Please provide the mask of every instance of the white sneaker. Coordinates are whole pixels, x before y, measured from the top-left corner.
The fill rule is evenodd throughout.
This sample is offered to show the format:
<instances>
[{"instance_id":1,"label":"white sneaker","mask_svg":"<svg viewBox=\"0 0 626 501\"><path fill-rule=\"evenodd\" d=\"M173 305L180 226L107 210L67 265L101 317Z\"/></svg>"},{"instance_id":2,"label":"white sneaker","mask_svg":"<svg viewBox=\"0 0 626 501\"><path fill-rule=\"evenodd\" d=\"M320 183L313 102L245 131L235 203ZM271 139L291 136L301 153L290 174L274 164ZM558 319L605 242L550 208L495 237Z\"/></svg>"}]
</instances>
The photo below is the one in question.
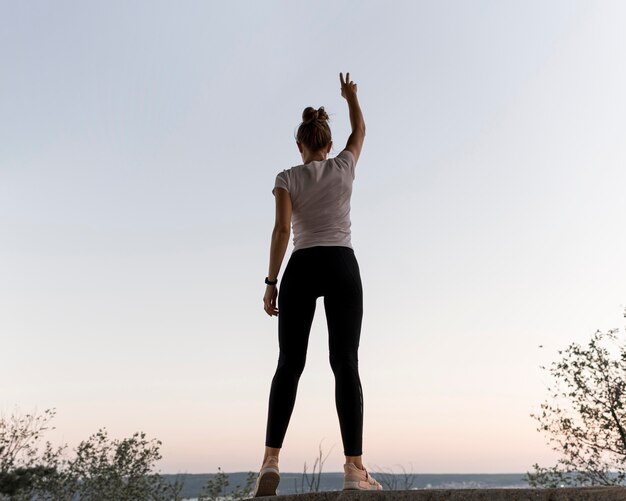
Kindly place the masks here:
<instances>
[{"instance_id":1,"label":"white sneaker","mask_svg":"<svg viewBox=\"0 0 626 501\"><path fill-rule=\"evenodd\" d=\"M280 479L278 464L278 457L274 456L269 456L263 465L256 481L256 485L253 493L253 497L274 496L276 495L276 489L279 483Z\"/></svg>"},{"instance_id":2,"label":"white sneaker","mask_svg":"<svg viewBox=\"0 0 626 501\"><path fill-rule=\"evenodd\" d=\"M344 481L343 490L383 490L382 485L369 475L369 473L364 469L360 469L351 463L344 464Z\"/></svg>"}]
</instances>

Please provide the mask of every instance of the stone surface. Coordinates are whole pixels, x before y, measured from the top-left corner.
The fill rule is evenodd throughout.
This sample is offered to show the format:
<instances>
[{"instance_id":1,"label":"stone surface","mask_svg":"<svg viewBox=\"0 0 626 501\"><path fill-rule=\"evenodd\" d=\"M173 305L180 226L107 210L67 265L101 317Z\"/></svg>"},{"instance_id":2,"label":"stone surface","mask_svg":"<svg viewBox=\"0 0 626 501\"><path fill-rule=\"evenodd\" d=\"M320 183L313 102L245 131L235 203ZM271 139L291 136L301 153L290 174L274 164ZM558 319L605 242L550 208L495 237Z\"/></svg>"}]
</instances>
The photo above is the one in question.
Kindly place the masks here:
<instances>
[{"instance_id":1,"label":"stone surface","mask_svg":"<svg viewBox=\"0 0 626 501\"><path fill-rule=\"evenodd\" d=\"M347 491L336 491L286 495L261 498L267 501L351 501L359 500L372 501L626 501L626 487L587 487L583 488L529 489L429 489L369 492Z\"/></svg>"}]
</instances>

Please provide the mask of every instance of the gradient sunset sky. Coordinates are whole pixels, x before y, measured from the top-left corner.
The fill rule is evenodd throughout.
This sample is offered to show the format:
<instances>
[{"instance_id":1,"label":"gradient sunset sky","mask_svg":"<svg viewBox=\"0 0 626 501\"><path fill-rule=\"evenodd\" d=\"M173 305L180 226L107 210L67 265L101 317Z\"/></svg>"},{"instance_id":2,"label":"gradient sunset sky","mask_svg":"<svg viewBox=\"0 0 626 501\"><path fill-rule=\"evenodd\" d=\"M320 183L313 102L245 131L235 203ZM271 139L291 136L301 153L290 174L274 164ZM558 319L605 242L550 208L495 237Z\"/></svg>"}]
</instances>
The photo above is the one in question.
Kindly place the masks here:
<instances>
[{"instance_id":1,"label":"gradient sunset sky","mask_svg":"<svg viewBox=\"0 0 626 501\"><path fill-rule=\"evenodd\" d=\"M547 395L548 378L540 369L572 341L584 343L596 329L623 328L626 293L626 58L625 1L544 1L108 1L0 1L0 312L0 412L58 409L50 439L74 446L101 427L120 438L139 430L163 441L160 469L167 472L257 471L262 460L269 389L278 357L277 320L266 315L261 306L275 206L271 191L276 173L302 162L293 137L305 106L324 106L330 114L335 156L345 145L349 132L348 106L340 95L339 72L349 72L356 84L368 131L357 170L352 203L352 239L364 283L365 310L359 357L364 396L364 463L371 468L405 466L417 473L526 472L536 461L548 466L555 458L530 416ZM340 471L343 459L321 298L295 408L280 458L283 471L300 471L315 459L319 442L330 454L325 471Z\"/></svg>"}]
</instances>

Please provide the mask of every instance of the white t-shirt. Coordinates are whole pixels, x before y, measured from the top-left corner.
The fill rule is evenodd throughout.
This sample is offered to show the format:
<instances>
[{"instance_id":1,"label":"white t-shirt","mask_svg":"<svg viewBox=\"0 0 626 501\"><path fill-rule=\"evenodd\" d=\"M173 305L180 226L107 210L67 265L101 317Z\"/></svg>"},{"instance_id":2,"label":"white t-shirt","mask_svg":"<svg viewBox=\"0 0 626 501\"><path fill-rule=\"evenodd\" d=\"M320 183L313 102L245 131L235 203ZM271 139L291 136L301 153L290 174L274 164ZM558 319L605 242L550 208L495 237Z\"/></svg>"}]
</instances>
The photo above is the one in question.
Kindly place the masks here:
<instances>
[{"instance_id":1,"label":"white t-shirt","mask_svg":"<svg viewBox=\"0 0 626 501\"><path fill-rule=\"evenodd\" d=\"M284 170L277 175L274 188L285 188L290 194L293 208L292 220L294 251L303 248L318 246L343 246L352 248L351 241L350 201L353 181L355 177L355 157L349 150L344 149L336 157L321 161L314 161Z\"/></svg>"}]
</instances>

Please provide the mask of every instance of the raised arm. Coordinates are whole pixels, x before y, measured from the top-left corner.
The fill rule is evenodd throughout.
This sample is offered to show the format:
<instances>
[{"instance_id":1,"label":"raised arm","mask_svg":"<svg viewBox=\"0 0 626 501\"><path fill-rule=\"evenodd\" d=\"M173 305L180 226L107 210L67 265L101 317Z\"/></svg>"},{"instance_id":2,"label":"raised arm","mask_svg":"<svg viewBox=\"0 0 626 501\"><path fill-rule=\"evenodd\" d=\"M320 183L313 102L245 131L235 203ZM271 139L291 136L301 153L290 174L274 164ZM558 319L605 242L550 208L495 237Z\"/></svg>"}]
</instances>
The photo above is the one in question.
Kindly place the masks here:
<instances>
[{"instance_id":1,"label":"raised arm","mask_svg":"<svg viewBox=\"0 0 626 501\"><path fill-rule=\"evenodd\" d=\"M341 94L346 100L348 104L352 131L348 139L345 149L350 150L355 159L355 164L358 160L363 144L366 131L363 115L357 97L357 84L351 81L349 77L349 72L347 72L345 82L343 77L343 73L340 73L341 90Z\"/></svg>"}]
</instances>

